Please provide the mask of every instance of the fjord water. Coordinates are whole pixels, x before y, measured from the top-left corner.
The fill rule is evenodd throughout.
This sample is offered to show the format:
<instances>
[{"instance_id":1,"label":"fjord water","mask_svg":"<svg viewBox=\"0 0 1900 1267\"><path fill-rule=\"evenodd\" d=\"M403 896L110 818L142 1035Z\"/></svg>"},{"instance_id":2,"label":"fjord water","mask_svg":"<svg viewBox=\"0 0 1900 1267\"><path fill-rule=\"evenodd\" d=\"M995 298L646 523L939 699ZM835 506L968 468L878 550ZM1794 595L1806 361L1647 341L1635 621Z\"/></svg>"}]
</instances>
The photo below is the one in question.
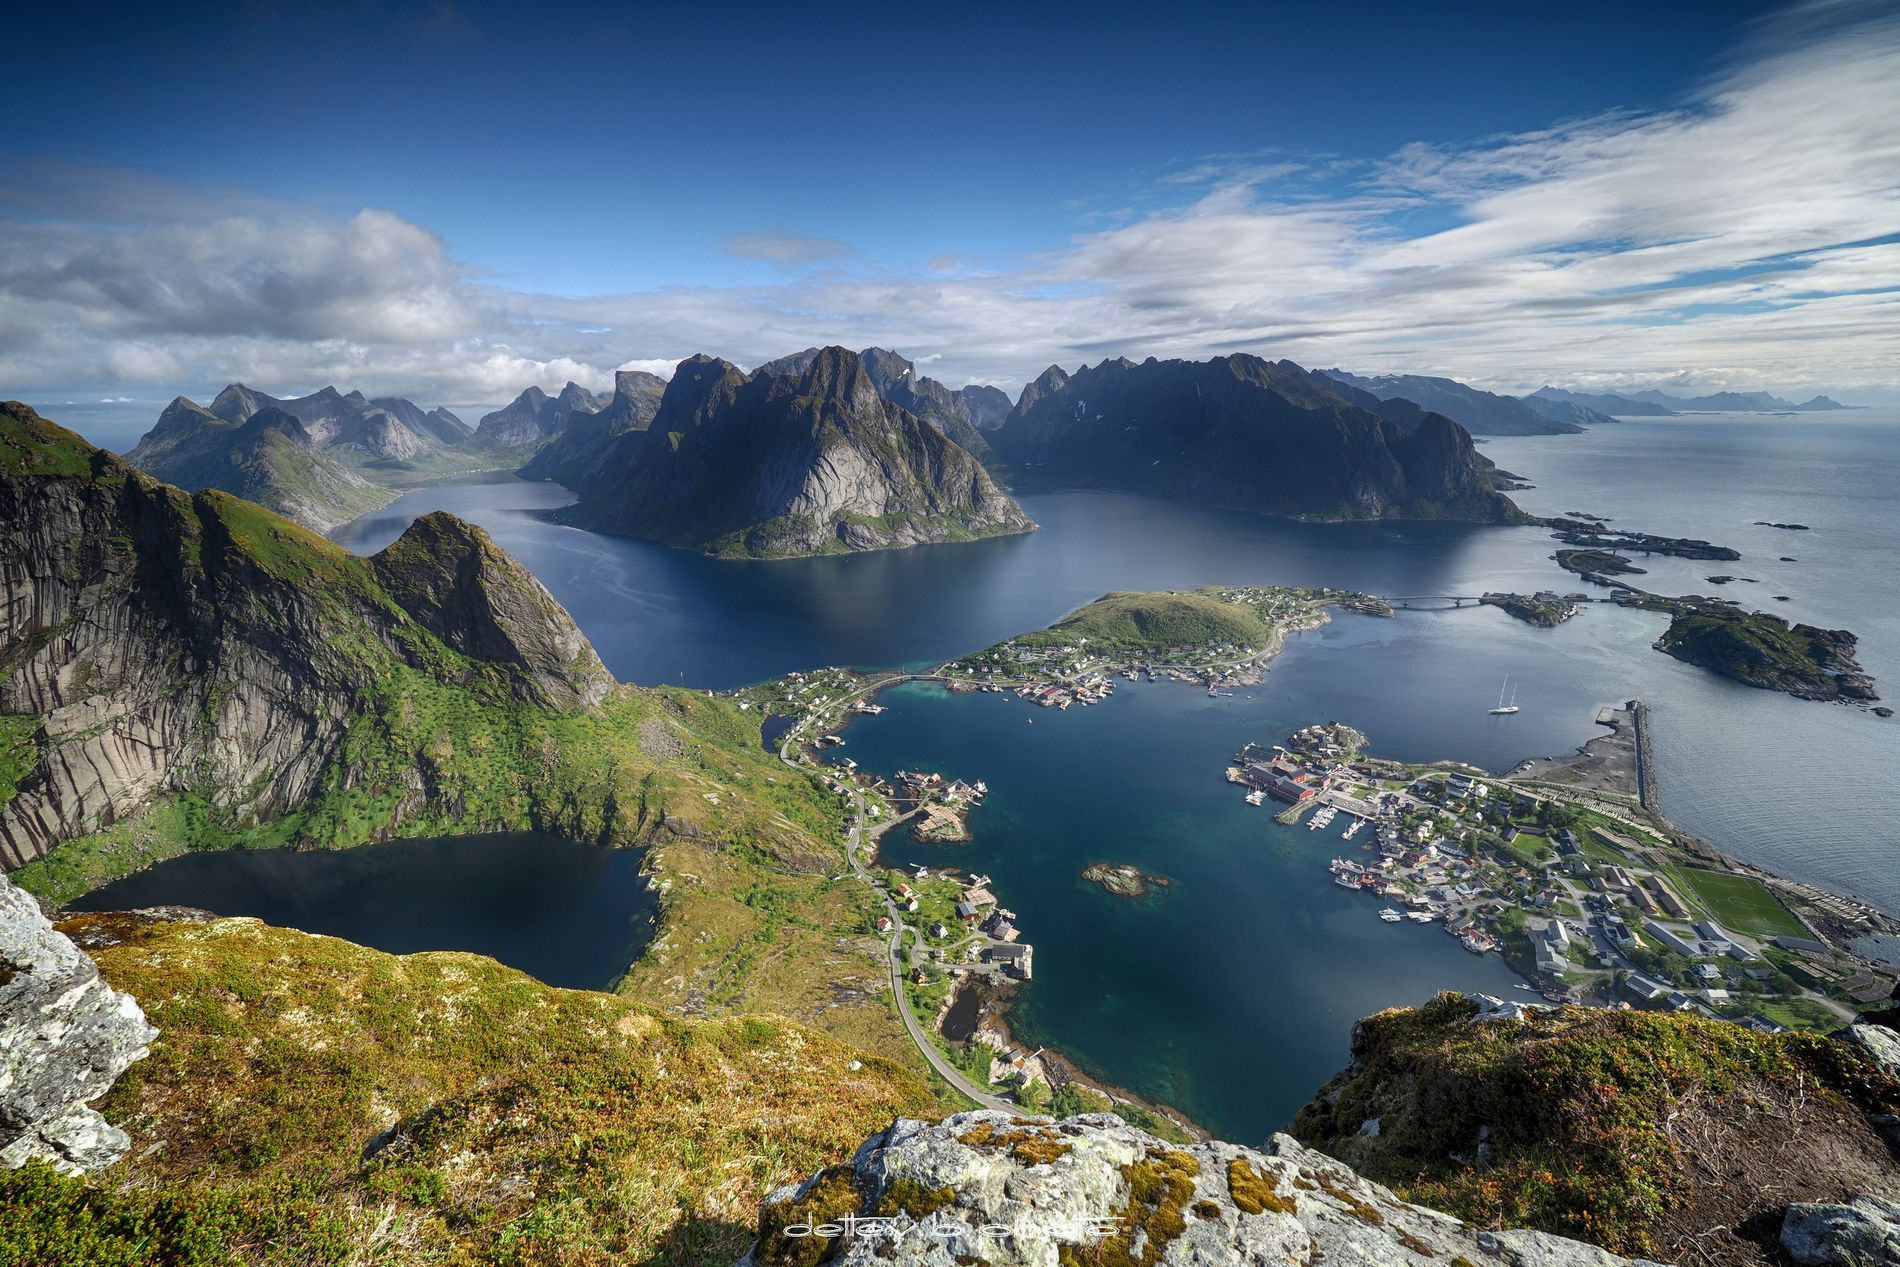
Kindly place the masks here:
<instances>
[{"instance_id":1,"label":"fjord water","mask_svg":"<svg viewBox=\"0 0 1900 1267\"><path fill-rule=\"evenodd\" d=\"M102 887L69 904L76 911L113 911L165 905L193 906L225 916L254 916L269 924L329 935L397 954L438 949L485 954L556 987L609 989L650 940L656 900L639 873L639 852L610 850L531 833L408 840L335 851L242 850L180 856Z\"/></svg>"},{"instance_id":2,"label":"fjord water","mask_svg":"<svg viewBox=\"0 0 1900 1267\"><path fill-rule=\"evenodd\" d=\"M1340 1064L1353 1018L1448 987L1509 991L1509 974L1430 927L1380 924L1374 904L1328 885L1325 858L1348 848L1331 835L1277 827L1220 780L1228 756L1246 739L1273 741L1301 723L1337 718L1368 732L1376 752L1408 760L1453 757L1501 771L1525 756L1564 753L1593 736L1596 708L1635 695L1649 701L1663 804L1677 821L1740 856L1900 911L1900 726L1852 708L1799 701L1732 683L1652 651L1663 618L1594 604L1557 630L1532 629L1491 608L1404 612L1391 621L1345 615L1293 639L1262 687L1222 700L1174 684L1127 686L1097 709L1033 713L1017 700L906 687L886 695L891 711L853 724L845 751L873 770L921 766L990 782L971 845L936 850L893 840L893 859L950 861L988 871L1040 953L1018 1017L1026 1034L1072 1054L1106 1078L1179 1105L1225 1136L1250 1140L1277 1126ZM546 582L622 678L720 688L821 664L928 665L1038 626L1107 591L1230 582L1334 584L1398 597L1577 587L1554 563L1545 531L1445 525L1301 525L1116 495L1066 494L1023 499L1042 531L1023 537L882 554L777 562L726 562L547 524L537 512L569 500L561 488L492 475L429 487L338 531L337 540L365 553L389 542L420 512L445 508L480 523ZM1488 441L1485 451L1538 486L1516 496L1534 512L1589 511L1641 530L1708 537L1742 550L1739 564L1646 559L1646 585L1667 592L1724 592L1702 578L1722 571L1760 579L1725 591L1755 606L1861 633L1863 662L1890 695L1900 688L1900 592L1892 577L1900 520L1888 507L1900 473L1900 414L1825 418L1656 418L1569 436ZM1119 900L1078 880L1080 868L1097 858L1134 862L1178 882L1149 902ZM1507 673L1524 711L1501 719L1486 713ZM1755 519L1809 523L1808 533L1753 527Z\"/></svg>"},{"instance_id":3,"label":"fjord water","mask_svg":"<svg viewBox=\"0 0 1900 1267\"><path fill-rule=\"evenodd\" d=\"M571 499L559 486L488 476L424 488L334 533L339 543L366 553L392 541L418 513L446 508L482 524L565 602L618 677L720 689L820 664L929 666L1050 621L1109 590L1252 582L1332 584L1400 597L1582 586L1555 566L1545 530L1443 524L1298 524L1113 494L1055 494L1022 499L1042 530L1025 536L877 554L768 562L727 562L548 524L538 513ZM1276 674L1316 674L1329 714L1367 730L1387 756L1459 758L1502 771L1523 757L1564 753L1593 736L1596 707L1640 694L1650 705L1663 807L1680 823L1739 856L1900 912L1900 722L1741 686L1653 652L1663 619L1595 604L1560 630L1534 630L1490 609L1407 613L1364 634L1350 621L1302 638L1339 654L1284 661ZM1900 691L1900 512L1900 409L1827 416L1702 415L1634 420L1576 435L1487 440L1482 450L1536 486L1514 496L1535 512L1587 511L1644 531L1706 537L1740 549L1739 564L1645 557L1643 585L1670 593L1724 593L1763 610L1859 633L1862 662L1890 696ZM1524 710L1503 727L1484 713L1509 672ZM1754 526L1755 520L1809 523L1806 533ZM1758 579L1715 587L1704 578L1725 572Z\"/></svg>"}]
</instances>

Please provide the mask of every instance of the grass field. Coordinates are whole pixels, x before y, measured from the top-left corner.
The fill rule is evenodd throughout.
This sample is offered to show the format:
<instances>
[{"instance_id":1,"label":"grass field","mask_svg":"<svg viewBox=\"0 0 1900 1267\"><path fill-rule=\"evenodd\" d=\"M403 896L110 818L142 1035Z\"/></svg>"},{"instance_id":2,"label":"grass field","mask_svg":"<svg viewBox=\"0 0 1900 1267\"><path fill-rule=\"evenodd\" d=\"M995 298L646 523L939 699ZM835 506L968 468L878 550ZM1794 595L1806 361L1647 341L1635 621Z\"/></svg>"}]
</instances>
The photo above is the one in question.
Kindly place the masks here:
<instances>
[{"instance_id":1,"label":"grass field","mask_svg":"<svg viewBox=\"0 0 1900 1267\"><path fill-rule=\"evenodd\" d=\"M1807 931L1765 885L1750 876L1690 868L1682 872L1718 921L1734 931L1762 936L1786 935L1809 936Z\"/></svg>"}]
</instances>

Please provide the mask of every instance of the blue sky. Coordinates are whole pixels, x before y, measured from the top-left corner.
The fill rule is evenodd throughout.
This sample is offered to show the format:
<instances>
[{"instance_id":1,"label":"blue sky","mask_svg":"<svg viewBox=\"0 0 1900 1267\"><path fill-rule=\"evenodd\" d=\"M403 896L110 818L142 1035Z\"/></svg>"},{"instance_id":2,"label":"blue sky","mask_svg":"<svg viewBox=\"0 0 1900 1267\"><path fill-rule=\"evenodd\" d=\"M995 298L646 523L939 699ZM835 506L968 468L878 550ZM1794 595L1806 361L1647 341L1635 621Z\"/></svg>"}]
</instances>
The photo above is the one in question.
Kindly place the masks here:
<instances>
[{"instance_id":1,"label":"blue sky","mask_svg":"<svg viewBox=\"0 0 1900 1267\"><path fill-rule=\"evenodd\" d=\"M1544 381L1890 389L1900 174L1900 43L1892 5L1653 4L1312 5L843 8L631 7L545 12L518 5L25 6L0 146L0 378L14 391L145 402L243 377L286 392L330 381L468 404L709 350L748 363L818 341L895 345L947 380L1019 383L1049 361L1248 350L1370 371L1442 372L1514 389Z\"/></svg>"}]
</instances>

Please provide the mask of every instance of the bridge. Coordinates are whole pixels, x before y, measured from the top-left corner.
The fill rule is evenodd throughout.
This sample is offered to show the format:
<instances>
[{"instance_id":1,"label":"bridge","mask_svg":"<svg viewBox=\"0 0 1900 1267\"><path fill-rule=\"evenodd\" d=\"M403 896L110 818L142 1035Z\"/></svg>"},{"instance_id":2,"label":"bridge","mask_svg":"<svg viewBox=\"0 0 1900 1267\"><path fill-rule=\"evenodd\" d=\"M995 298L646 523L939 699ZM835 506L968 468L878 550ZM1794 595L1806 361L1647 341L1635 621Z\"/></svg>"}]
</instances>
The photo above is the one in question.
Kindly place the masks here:
<instances>
[{"instance_id":1,"label":"bridge","mask_svg":"<svg viewBox=\"0 0 1900 1267\"><path fill-rule=\"evenodd\" d=\"M1414 609L1414 603L1448 603L1452 606L1448 608L1427 608L1422 610L1449 610L1461 608L1468 603L1476 604L1480 602L1480 596L1470 595L1425 595L1396 597L1387 600L1396 608L1405 609Z\"/></svg>"}]
</instances>

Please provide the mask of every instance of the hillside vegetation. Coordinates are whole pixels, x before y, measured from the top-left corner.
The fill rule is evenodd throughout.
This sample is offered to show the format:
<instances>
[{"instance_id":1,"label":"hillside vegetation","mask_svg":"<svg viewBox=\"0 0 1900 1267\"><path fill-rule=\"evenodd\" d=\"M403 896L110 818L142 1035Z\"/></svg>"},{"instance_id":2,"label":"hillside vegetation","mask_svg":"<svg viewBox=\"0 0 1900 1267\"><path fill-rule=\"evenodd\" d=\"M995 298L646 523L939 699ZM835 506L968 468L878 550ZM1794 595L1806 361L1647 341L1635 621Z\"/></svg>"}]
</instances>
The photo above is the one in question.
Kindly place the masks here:
<instances>
[{"instance_id":1,"label":"hillside vegetation","mask_svg":"<svg viewBox=\"0 0 1900 1267\"><path fill-rule=\"evenodd\" d=\"M1295 1117L1290 1132L1412 1199L1486 1226L1529 1227L1580 1238L1623 1252L1677 1260L1693 1247L1700 1262L1757 1262L1787 1203L1900 1190L1900 1169L1866 1115L1893 1113L1900 1105L1900 1084L1848 1045L1813 1033L1762 1034L1736 1024L1675 1014L1576 1008L1473 1024L1480 1005L1459 995L1443 995L1424 1008L1386 1011L1362 1021L1354 1033L1352 1066Z\"/></svg>"},{"instance_id":2,"label":"hillside vegetation","mask_svg":"<svg viewBox=\"0 0 1900 1267\"><path fill-rule=\"evenodd\" d=\"M932 1097L915 1073L778 1018L682 1021L615 995L553 989L477 955L393 955L248 920L146 922L124 915L87 915L61 926L92 952L111 985L135 995L162 1036L99 1106L135 1139L131 1156L95 1179L63 1179L41 1164L0 1176L0 1262L29 1264L548 1264L732 1262L745 1250L761 1197L779 1184L841 1159L894 1116L930 1110Z\"/></svg>"},{"instance_id":3,"label":"hillside vegetation","mask_svg":"<svg viewBox=\"0 0 1900 1267\"><path fill-rule=\"evenodd\" d=\"M1066 617L1048 629L1018 636L1014 644L1026 648L1069 645L1085 637L1090 653L1136 652L1149 649L1231 642L1237 646L1263 647L1273 627L1251 604L1226 601L1217 589L1141 593L1119 592L1107 594Z\"/></svg>"}]
</instances>

